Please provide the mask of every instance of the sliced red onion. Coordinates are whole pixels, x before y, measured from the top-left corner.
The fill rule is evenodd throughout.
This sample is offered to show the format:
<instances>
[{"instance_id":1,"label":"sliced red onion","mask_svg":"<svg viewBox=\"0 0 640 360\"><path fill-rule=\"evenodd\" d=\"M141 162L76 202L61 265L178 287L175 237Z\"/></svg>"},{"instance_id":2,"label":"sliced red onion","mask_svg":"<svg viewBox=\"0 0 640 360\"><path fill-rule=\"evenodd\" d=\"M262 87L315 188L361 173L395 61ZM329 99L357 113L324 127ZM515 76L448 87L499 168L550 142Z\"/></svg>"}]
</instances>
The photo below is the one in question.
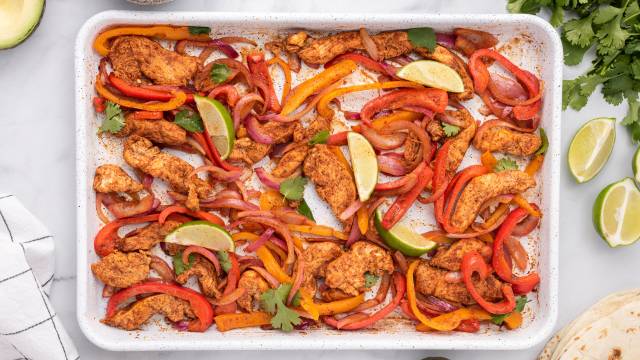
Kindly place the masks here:
<instances>
[{"instance_id":1,"label":"sliced red onion","mask_svg":"<svg viewBox=\"0 0 640 360\"><path fill-rule=\"evenodd\" d=\"M345 119L350 120L359 120L361 119L360 114L360 112L347 111L343 111L343 116L344 114Z\"/></svg>"},{"instance_id":2,"label":"sliced red onion","mask_svg":"<svg viewBox=\"0 0 640 360\"><path fill-rule=\"evenodd\" d=\"M446 113L440 113L435 116L435 119L442 122L463 128L467 126L466 121L462 120L450 115L445 112Z\"/></svg>"},{"instance_id":3,"label":"sliced red onion","mask_svg":"<svg viewBox=\"0 0 640 360\"><path fill-rule=\"evenodd\" d=\"M238 218L241 218L251 216L266 217L271 218L275 218L275 216L272 212L264 210L251 210L247 211L241 211L237 213Z\"/></svg>"},{"instance_id":4,"label":"sliced red onion","mask_svg":"<svg viewBox=\"0 0 640 360\"><path fill-rule=\"evenodd\" d=\"M265 104L264 99L258 94L254 93L250 93L241 97L236 104L233 110L234 128L237 130L242 121L250 112L252 107L255 102L260 102L261 104Z\"/></svg>"},{"instance_id":5,"label":"sliced red onion","mask_svg":"<svg viewBox=\"0 0 640 360\"><path fill-rule=\"evenodd\" d=\"M223 95L226 97L226 101L229 106L234 108L240 97L237 90L234 85L228 84L224 84L226 85L217 86L206 96L212 99L215 99L221 95Z\"/></svg>"},{"instance_id":6,"label":"sliced red onion","mask_svg":"<svg viewBox=\"0 0 640 360\"><path fill-rule=\"evenodd\" d=\"M274 234L275 230L271 228L267 228L261 235L257 240L245 247L245 251L250 252L254 252L260 247L266 243L269 239Z\"/></svg>"},{"instance_id":7,"label":"sliced red onion","mask_svg":"<svg viewBox=\"0 0 640 360\"><path fill-rule=\"evenodd\" d=\"M446 313L454 311L460 308L446 301L431 295L430 295L426 297L425 301L440 310L441 312Z\"/></svg>"},{"instance_id":8,"label":"sliced red onion","mask_svg":"<svg viewBox=\"0 0 640 360\"><path fill-rule=\"evenodd\" d=\"M360 37L362 41L363 46L366 51L371 58L376 61L381 61L382 59L377 48L376 44L367 31L363 26L359 30Z\"/></svg>"},{"instance_id":9,"label":"sliced red onion","mask_svg":"<svg viewBox=\"0 0 640 360\"><path fill-rule=\"evenodd\" d=\"M154 270L163 280L168 281L174 281L174 272L170 266L162 259L154 255L149 256L151 260L150 264L150 268Z\"/></svg>"},{"instance_id":10,"label":"sliced red onion","mask_svg":"<svg viewBox=\"0 0 640 360\"><path fill-rule=\"evenodd\" d=\"M392 156L386 154L382 154L377 156L379 171L393 176L402 176L407 174L408 170L405 166L402 159Z\"/></svg>"},{"instance_id":11,"label":"sliced red onion","mask_svg":"<svg viewBox=\"0 0 640 360\"><path fill-rule=\"evenodd\" d=\"M280 282L264 268L263 267L253 266L248 267L261 275L270 285L273 288L277 288L280 286Z\"/></svg>"},{"instance_id":12,"label":"sliced red onion","mask_svg":"<svg viewBox=\"0 0 640 360\"><path fill-rule=\"evenodd\" d=\"M242 196L238 191L229 189L224 189L217 193L216 194L214 199L210 199L209 201L203 200L200 201L203 202L210 202L215 200L216 199L225 199L230 198L242 200Z\"/></svg>"},{"instance_id":13,"label":"sliced red onion","mask_svg":"<svg viewBox=\"0 0 640 360\"><path fill-rule=\"evenodd\" d=\"M271 211L276 218L287 224L304 225L311 225L316 224L305 216L291 209L273 209Z\"/></svg>"},{"instance_id":14,"label":"sliced red onion","mask_svg":"<svg viewBox=\"0 0 640 360\"><path fill-rule=\"evenodd\" d=\"M297 121L298 119L284 115L279 114L275 113L269 113L271 114L258 115L258 120L262 121L263 122L268 121L272 121L285 123L290 122Z\"/></svg>"},{"instance_id":15,"label":"sliced red onion","mask_svg":"<svg viewBox=\"0 0 640 360\"><path fill-rule=\"evenodd\" d=\"M245 118L244 124L247 130L249 137L256 142L263 144L272 144L276 141L270 135L266 133L260 124L255 116L250 115Z\"/></svg>"},{"instance_id":16,"label":"sliced red onion","mask_svg":"<svg viewBox=\"0 0 640 360\"><path fill-rule=\"evenodd\" d=\"M460 233L456 234L450 233L446 234L446 237L456 239L460 239L477 237L491 232L498 228L503 223L506 218L508 214L504 214L498 221L488 228L480 231L465 233Z\"/></svg>"},{"instance_id":17,"label":"sliced red onion","mask_svg":"<svg viewBox=\"0 0 640 360\"><path fill-rule=\"evenodd\" d=\"M219 40L224 42L228 44L241 43L246 43L257 47L257 43L249 38L237 36L229 36L227 37L222 37L217 40Z\"/></svg>"},{"instance_id":18,"label":"sliced red onion","mask_svg":"<svg viewBox=\"0 0 640 360\"><path fill-rule=\"evenodd\" d=\"M221 274L221 267L219 262L215 254L208 249L200 246L191 245L184 249L182 255L182 259L185 264L189 264L189 254L196 253L202 256L208 260L213 264L217 274Z\"/></svg>"},{"instance_id":19,"label":"sliced red onion","mask_svg":"<svg viewBox=\"0 0 640 360\"><path fill-rule=\"evenodd\" d=\"M513 262L519 270L523 271L526 269L528 262L528 255L526 251L522 245L519 240L512 236L508 236L505 240L505 247L509 253Z\"/></svg>"},{"instance_id":20,"label":"sliced red onion","mask_svg":"<svg viewBox=\"0 0 640 360\"><path fill-rule=\"evenodd\" d=\"M217 199L211 202L201 204L202 208L214 209L221 208L232 208L238 210L258 210L259 208L257 205L241 200L233 198L226 198L222 199Z\"/></svg>"},{"instance_id":21,"label":"sliced red onion","mask_svg":"<svg viewBox=\"0 0 640 360\"><path fill-rule=\"evenodd\" d=\"M222 306L234 303L235 302L246 293L246 289L241 287L238 287L230 293L217 300L214 305L218 306Z\"/></svg>"},{"instance_id":22,"label":"sliced red onion","mask_svg":"<svg viewBox=\"0 0 640 360\"><path fill-rule=\"evenodd\" d=\"M269 238L269 242L273 243L275 245L279 248L285 251L287 250L286 242L280 238L276 236L273 236Z\"/></svg>"},{"instance_id":23,"label":"sliced red onion","mask_svg":"<svg viewBox=\"0 0 640 360\"><path fill-rule=\"evenodd\" d=\"M455 43L455 36L454 34L444 33L436 33L436 41L437 43L446 47L450 49L454 47Z\"/></svg>"},{"instance_id":24,"label":"sliced red onion","mask_svg":"<svg viewBox=\"0 0 640 360\"><path fill-rule=\"evenodd\" d=\"M182 321L173 322L171 323L173 328L179 331L188 331L189 325L190 322L186 320L180 320Z\"/></svg>"},{"instance_id":25,"label":"sliced red onion","mask_svg":"<svg viewBox=\"0 0 640 360\"><path fill-rule=\"evenodd\" d=\"M405 110L423 114L426 118L431 119L434 117L435 113L431 110L424 107L416 106L406 106L402 109Z\"/></svg>"},{"instance_id":26,"label":"sliced red onion","mask_svg":"<svg viewBox=\"0 0 640 360\"><path fill-rule=\"evenodd\" d=\"M361 134L370 142L373 147L379 150L390 150L395 149L403 145L406 139L407 135L403 133L383 134L378 133L376 130L366 125L361 125L360 130Z\"/></svg>"},{"instance_id":27,"label":"sliced red onion","mask_svg":"<svg viewBox=\"0 0 640 360\"><path fill-rule=\"evenodd\" d=\"M364 204L363 202L362 202L358 199L357 199L351 203L339 216L340 221L345 221L353 216Z\"/></svg>"},{"instance_id":28,"label":"sliced red onion","mask_svg":"<svg viewBox=\"0 0 640 360\"><path fill-rule=\"evenodd\" d=\"M107 206L109 210L115 217L119 219L121 218L130 217L147 213L153 209L156 200L152 193L147 195L138 201L127 201L114 203Z\"/></svg>"},{"instance_id":29,"label":"sliced red onion","mask_svg":"<svg viewBox=\"0 0 640 360\"><path fill-rule=\"evenodd\" d=\"M511 234L514 236L523 236L527 235L533 231L537 226L540 220L540 217L528 215L525 219L515 226Z\"/></svg>"},{"instance_id":30,"label":"sliced red onion","mask_svg":"<svg viewBox=\"0 0 640 360\"><path fill-rule=\"evenodd\" d=\"M243 172L241 170L233 171L227 171L219 167L212 165L206 165L196 168L186 177L190 178L200 172L205 171L209 172L213 178L219 181L230 182L237 180L241 177Z\"/></svg>"},{"instance_id":31,"label":"sliced red onion","mask_svg":"<svg viewBox=\"0 0 640 360\"><path fill-rule=\"evenodd\" d=\"M270 188L275 190L279 190L280 189L280 185L283 180L284 179L277 178L267 172L264 168L260 167L254 169L255 172L257 176L262 183L264 185Z\"/></svg>"},{"instance_id":32,"label":"sliced red onion","mask_svg":"<svg viewBox=\"0 0 640 360\"><path fill-rule=\"evenodd\" d=\"M357 217L354 217L350 233L345 244L346 247L349 247L354 243L360 239L361 235L362 235L357 222Z\"/></svg>"},{"instance_id":33,"label":"sliced red onion","mask_svg":"<svg viewBox=\"0 0 640 360\"><path fill-rule=\"evenodd\" d=\"M225 42L219 39L214 39L210 41L212 45L216 46L216 47L228 57L234 59L238 57L239 55L235 49L232 46Z\"/></svg>"}]
</instances>

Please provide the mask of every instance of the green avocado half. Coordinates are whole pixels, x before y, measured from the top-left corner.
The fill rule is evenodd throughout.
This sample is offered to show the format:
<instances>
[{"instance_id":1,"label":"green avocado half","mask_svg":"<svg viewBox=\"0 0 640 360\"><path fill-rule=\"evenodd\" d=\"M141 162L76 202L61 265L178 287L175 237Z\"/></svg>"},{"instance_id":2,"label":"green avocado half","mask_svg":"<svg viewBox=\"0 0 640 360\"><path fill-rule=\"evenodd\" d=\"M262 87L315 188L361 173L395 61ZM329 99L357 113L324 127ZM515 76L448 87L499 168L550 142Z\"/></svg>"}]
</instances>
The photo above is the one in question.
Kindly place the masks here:
<instances>
[{"instance_id":1,"label":"green avocado half","mask_svg":"<svg viewBox=\"0 0 640 360\"><path fill-rule=\"evenodd\" d=\"M37 27L43 14L45 6L45 0L10 0L6 1L0 0L0 49L6 49L14 47L18 45L27 39Z\"/></svg>"}]
</instances>

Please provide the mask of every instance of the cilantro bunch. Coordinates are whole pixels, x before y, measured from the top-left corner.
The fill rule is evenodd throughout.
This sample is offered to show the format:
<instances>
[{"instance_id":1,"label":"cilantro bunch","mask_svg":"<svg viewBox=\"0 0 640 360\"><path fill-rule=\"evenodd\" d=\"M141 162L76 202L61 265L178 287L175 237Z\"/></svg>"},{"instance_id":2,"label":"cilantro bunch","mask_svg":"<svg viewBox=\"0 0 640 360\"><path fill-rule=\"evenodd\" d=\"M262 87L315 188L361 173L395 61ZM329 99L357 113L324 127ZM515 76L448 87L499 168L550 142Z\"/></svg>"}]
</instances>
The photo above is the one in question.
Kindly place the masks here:
<instances>
[{"instance_id":1,"label":"cilantro bunch","mask_svg":"<svg viewBox=\"0 0 640 360\"><path fill-rule=\"evenodd\" d=\"M640 142L640 102L637 95L640 90L640 9L639 0L509 0L507 7L510 12L538 13L543 7L551 10L551 25L562 27L562 39L564 50L564 62L568 65L575 65L581 62L584 55L590 48L595 48L596 56L589 71L573 80L564 80L563 85L563 108L571 107L572 109L579 110L586 105L588 99L598 85L602 84L601 91L606 101L613 105L620 105L625 99L630 109L621 123L629 128L633 141ZM563 23L566 10L578 17Z\"/></svg>"}]
</instances>

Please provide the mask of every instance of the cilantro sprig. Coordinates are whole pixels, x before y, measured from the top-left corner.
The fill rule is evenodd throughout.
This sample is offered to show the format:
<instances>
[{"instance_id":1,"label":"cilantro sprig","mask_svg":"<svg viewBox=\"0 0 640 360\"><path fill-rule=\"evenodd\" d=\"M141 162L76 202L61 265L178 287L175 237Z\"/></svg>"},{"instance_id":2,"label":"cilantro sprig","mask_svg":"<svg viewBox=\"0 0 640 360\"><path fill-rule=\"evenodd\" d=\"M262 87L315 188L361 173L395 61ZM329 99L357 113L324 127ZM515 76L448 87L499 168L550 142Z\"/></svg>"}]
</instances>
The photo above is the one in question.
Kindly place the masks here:
<instances>
[{"instance_id":1,"label":"cilantro sprig","mask_svg":"<svg viewBox=\"0 0 640 360\"><path fill-rule=\"evenodd\" d=\"M172 257L172 261L175 274L179 275L188 270L194 265L195 261L195 255L190 253L189 258L189 263L185 264L182 259L182 252L179 252Z\"/></svg>"},{"instance_id":2,"label":"cilantro sprig","mask_svg":"<svg viewBox=\"0 0 640 360\"><path fill-rule=\"evenodd\" d=\"M581 0L577 1L559 0L508 0L507 9L512 12L537 13L544 7L548 8L553 12L550 21L552 25L562 27L562 39L564 50L564 60L566 65L576 65L581 62L585 53L593 47L596 51L596 56L592 63L592 67L584 74L574 79L563 81L563 109L569 107L575 110L582 109L596 88L601 84L601 92L607 102L617 106L626 100L629 109L621 124L628 127L633 141L640 142L640 106L638 96L640 89L640 6L638 0ZM578 16L563 23L565 10Z\"/></svg>"},{"instance_id":3,"label":"cilantro sprig","mask_svg":"<svg viewBox=\"0 0 640 360\"><path fill-rule=\"evenodd\" d=\"M294 178L288 179L282 182L280 186L280 192L286 199L291 200L298 201L302 199L304 192L304 188L307 182L306 178L298 176Z\"/></svg>"},{"instance_id":4,"label":"cilantro sprig","mask_svg":"<svg viewBox=\"0 0 640 360\"><path fill-rule=\"evenodd\" d=\"M301 323L301 319L297 313L286 306L285 303L287 297L291 289L291 284L285 283L274 289L270 289L261 294L260 300L262 309L270 314L274 315L271 320L271 325L275 328L283 330L281 331L289 332L293 330L293 326Z\"/></svg>"},{"instance_id":5,"label":"cilantro sprig","mask_svg":"<svg viewBox=\"0 0 640 360\"><path fill-rule=\"evenodd\" d=\"M521 312L523 311L525 306L528 301L526 297L525 296L521 296L516 299L516 306L514 310L514 312ZM511 313L507 314L497 315L492 316L491 320L494 324L498 325L502 325L504 321Z\"/></svg>"},{"instance_id":6,"label":"cilantro sprig","mask_svg":"<svg viewBox=\"0 0 640 360\"><path fill-rule=\"evenodd\" d=\"M174 122L181 127L186 130L190 132L202 133L204 130L204 126L200 115L196 112L190 109L183 109L178 112L175 116Z\"/></svg>"},{"instance_id":7,"label":"cilantro sprig","mask_svg":"<svg viewBox=\"0 0 640 360\"><path fill-rule=\"evenodd\" d=\"M100 132L109 132L115 134L122 130L126 124L124 114L119 105L107 100L105 110L105 117L100 128Z\"/></svg>"},{"instance_id":8,"label":"cilantro sprig","mask_svg":"<svg viewBox=\"0 0 640 360\"><path fill-rule=\"evenodd\" d=\"M444 134L448 137L452 137L456 135L460 132L461 129L458 126L450 124L443 122L442 124L442 128L444 132Z\"/></svg>"},{"instance_id":9,"label":"cilantro sprig","mask_svg":"<svg viewBox=\"0 0 640 360\"><path fill-rule=\"evenodd\" d=\"M427 48L431 52L435 51L436 43L436 35L434 29L427 27L423 27L421 28L415 28L407 30L408 39L414 47L420 47Z\"/></svg>"},{"instance_id":10,"label":"cilantro sprig","mask_svg":"<svg viewBox=\"0 0 640 360\"><path fill-rule=\"evenodd\" d=\"M218 84L222 83L228 79L232 72L230 68L227 65L223 64L213 64L210 73L210 77L212 81L216 84Z\"/></svg>"},{"instance_id":11,"label":"cilantro sprig","mask_svg":"<svg viewBox=\"0 0 640 360\"><path fill-rule=\"evenodd\" d=\"M519 169L518 165L515 160L506 157L498 160L494 167L494 171L496 172L500 172L510 170L517 170Z\"/></svg>"}]
</instances>

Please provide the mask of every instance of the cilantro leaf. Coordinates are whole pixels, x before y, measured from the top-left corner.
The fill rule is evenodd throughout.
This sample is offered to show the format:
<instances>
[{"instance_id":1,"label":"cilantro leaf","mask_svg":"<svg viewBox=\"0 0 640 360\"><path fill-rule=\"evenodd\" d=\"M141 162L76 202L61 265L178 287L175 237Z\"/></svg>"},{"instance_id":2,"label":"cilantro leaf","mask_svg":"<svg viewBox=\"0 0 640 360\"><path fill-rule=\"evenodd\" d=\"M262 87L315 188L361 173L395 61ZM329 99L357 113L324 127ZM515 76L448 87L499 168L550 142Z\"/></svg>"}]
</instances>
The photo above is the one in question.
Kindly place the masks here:
<instances>
[{"instance_id":1,"label":"cilantro leaf","mask_svg":"<svg viewBox=\"0 0 640 360\"><path fill-rule=\"evenodd\" d=\"M318 132L309 140L309 145L324 144L326 143L329 136L329 130L322 130Z\"/></svg>"},{"instance_id":2,"label":"cilantro leaf","mask_svg":"<svg viewBox=\"0 0 640 360\"><path fill-rule=\"evenodd\" d=\"M640 58L635 58L637 59L634 59L630 66L630 71L632 75L635 80L640 80Z\"/></svg>"},{"instance_id":3,"label":"cilantro leaf","mask_svg":"<svg viewBox=\"0 0 640 360\"><path fill-rule=\"evenodd\" d=\"M519 169L519 168L515 160L514 160L507 157L499 159L494 167L494 171L496 172L500 172L510 170L515 170Z\"/></svg>"},{"instance_id":4,"label":"cilantro leaf","mask_svg":"<svg viewBox=\"0 0 640 360\"><path fill-rule=\"evenodd\" d=\"M297 211L302 215L313 221L315 221L315 219L311 210L308 205L304 199L302 199L302 200L298 206Z\"/></svg>"},{"instance_id":5,"label":"cilantro leaf","mask_svg":"<svg viewBox=\"0 0 640 360\"><path fill-rule=\"evenodd\" d=\"M210 27L202 26L189 26L188 29L190 34L194 35L205 34L209 34L211 31Z\"/></svg>"},{"instance_id":6,"label":"cilantro leaf","mask_svg":"<svg viewBox=\"0 0 640 360\"><path fill-rule=\"evenodd\" d=\"M541 126L540 129L541 144L537 151L536 150L535 155L543 155L547 152L549 144L548 138L546 134L546 132Z\"/></svg>"},{"instance_id":7,"label":"cilantro leaf","mask_svg":"<svg viewBox=\"0 0 640 360\"><path fill-rule=\"evenodd\" d=\"M210 77L212 81L216 84L218 84L222 83L228 79L232 72L230 68L227 65L223 64L213 64L210 73Z\"/></svg>"},{"instance_id":8,"label":"cilantro leaf","mask_svg":"<svg viewBox=\"0 0 640 360\"><path fill-rule=\"evenodd\" d=\"M507 10L512 13L525 13L534 14L539 12L541 8L542 4L540 0L509 0L507 6Z\"/></svg>"},{"instance_id":9,"label":"cilantro leaf","mask_svg":"<svg viewBox=\"0 0 640 360\"><path fill-rule=\"evenodd\" d=\"M174 122L181 127L186 130L190 132L202 133L204 130L204 126L200 115L196 112L190 109L184 109L180 111L175 115Z\"/></svg>"},{"instance_id":10,"label":"cilantro leaf","mask_svg":"<svg viewBox=\"0 0 640 360\"><path fill-rule=\"evenodd\" d=\"M620 27L621 16L619 15L618 17L602 26L596 35L599 39L598 48L598 53L603 54L611 54L624 47L625 41L629 37L629 33Z\"/></svg>"},{"instance_id":11,"label":"cilantro leaf","mask_svg":"<svg viewBox=\"0 0 640 360\"><path fill-rule=\"evenodd\" d=\"M216 252L216 256L221 266L225 273L228 273L232 266L232 264L228 253L225 251L221 250Z\"/></svg>"},{"instance_id":12,"label":"cilantro leaf","mask_svg":"<svg viewBox=\"0 0 640 360\"><path fill-rule=\"evenodd\" d=\"M285 283L280 285L277 289L270 289L264 292L260 297L260 301L262 309L267 312L274 315L271 320L271 325L286 332L289 332L293 330L293 325L297 325L301 323L301 319L297 313L286 306L285 302L291 288L291 284Z\"/></svg>"},{"instance_id":13,"label":"cilantro leaf","mask_svg":"<svg viewBox=\"0 0 640 360\"><path fill-rule=\"evenodd\" d=\"M451 137L457 135L460 131L460 127L459 127L455 125L449 124L445 122L442 123L442 128L444 132L447 137Z\"/></svg>"},{"instance_id":14,"label":"cilantro leaf","mask_svg":"<svg viewBox=\"0 0 640 360\"><path fill-rule=\"evenodd\" d=\"M366 288L370 288L374 286L378 281L379 280L379 276L374 274L368 273L370 272L365 272L364 276L365 280L365 286Z\"/></svg>"},{"instance_id":15,"label":"cilantro leaf","mask_svg":"<svg viewBox=\"0 0 640 360\"><path fill-rule=\"evenodd\" d=\"M622 13L623 9L617 8L613 6L609 5L604 6L599 8L596 12L593 21L594 24L603 24L610 21L617 16Z\"/></svg>"},{"instance_id":16,"label":"cilantro leaf","mask_svg":"<svg viewBox=\"0 0 640 360\"><path fill-rule=\"evenodd\" d=\"M107 100L105 110L105 117L100 128L100 132L109 132L115 134L122 130L126 124L125 120L124 115L119 105Z\"/></svg>"},{"instance_id":17,"label":"cilantro leaf","mask_svg":"<svg viewBox=\"0 0 640 360\"><path fill-rule=\"evenodd\" d=\"M561 25L563 21L564 17L564 10L563 10L561 1L557 1L554 7L553 6L552 14L549 21L550 22L552 26L557 27Z\"/></svg>"},{"instance_id":18,"label":"cilantro leaf","mask_svg":"<svg viewBox=\"0 0 640 360\"><path fill-rule=\"evenodd\" d=\"M195 259L195 255L190 253L189 258L189 263L185 264L182 259L182 252L180 252L178 253L172 257L172 261L175 274L179 275L188 270L194 265Z\"/></svg>"},{"instance_id":19,"label":"cilantro leaf","mask_svg":"<svg viewBox=\"0 0 640 360\"><path fill-rule=\"evenodd\" d=\"M638 52L640 52L640 39L637 40L628 42L624 50L626 55L627 54L632 54Z\"/></svg>"},{"instance_id":20,"label":"cilantro leaf","mask_svg":"<svg viewBox=\"0 0 640 360\"><path fill-rule=\"evenodd\" d=\"M435 32L432 28L428 27L423 27L421 28L416 28L407 30L408 39L414 47L420 47L425 48L429 50L429 52L434 52L436 45L436 36Z\"/></svg>"},{"instance_id":21,"label":"cilantro leaf","mask_svg":"<svg viewBox=\"0 0 640 360\"><path fill-rule=\"evenodd\" d=\"M523 311L525 306L528 301L526 297L524 296L519 296L516 300L516 306L514 310L514 312L521 312ZM498 325L502 325L502 322L503 324L505 318L511 314L509 313L510 314L494 315L493 315L491 320L494 324Z\"/></svg>"},{"instance_id":22,"label":"cilantro leaf","mask_svg":"<svg viewBox=\"0 0 640 360\"><path fill-rule=\"evenodd\" d=\"M280 188L280 192L286 199L291 200L297 201L303 199L304 188L307 182L306 178L298 176L298 177L286 180L281 183Z\"/></svg>"},{"instance_id":23,"label":"cilantro leaf","mask_svg":"<svg viewBox=\"0 0 640 360\"><path fill-rule=\"evenodd\" d=\"M601 91L606 101L613 105L619 105L623 100L623 92L633 90L634 82L629 76L625 75L612 78L604 82L603 86Z\"/></svg>"},{"instance_id":24,"label":"cilantro leaf","mask_svg":"<svg viewBox=\"0 0 640 360\"><path fill-rule=\"evenodd\" d=\"M640 142L640 123L636 122L631 125L628 126L628 128L630 132L632 137L632 141L636 143Z\"/></svg>"},{"instance_id":25,"label":"cilantro leaf","mask_svg":"<svg viewBox=\"0 0 640 360\"><path fill-rule=\"evenodd\" d=\"M591 42L595 34L592 27L592 15L582 19L574 19L567 22L563 25L563 33L567 40L572 44L577 46L584 47L588 46Z\"/></svg>"},{"instance_id":26,"label":"cilantro leaf","mask_svg":"<svg viewBox=\"0 0 640 360\"><path fill-rule=\"evenodd\" d=\"M568 41L564 35L561 38L563 46L564 54L564 63L567 65L575 65L579 64L582 60L586 51L591 48L591 44L587 46L583 47L577 46L572 44Z\"/></svg>"}]
</instances>

